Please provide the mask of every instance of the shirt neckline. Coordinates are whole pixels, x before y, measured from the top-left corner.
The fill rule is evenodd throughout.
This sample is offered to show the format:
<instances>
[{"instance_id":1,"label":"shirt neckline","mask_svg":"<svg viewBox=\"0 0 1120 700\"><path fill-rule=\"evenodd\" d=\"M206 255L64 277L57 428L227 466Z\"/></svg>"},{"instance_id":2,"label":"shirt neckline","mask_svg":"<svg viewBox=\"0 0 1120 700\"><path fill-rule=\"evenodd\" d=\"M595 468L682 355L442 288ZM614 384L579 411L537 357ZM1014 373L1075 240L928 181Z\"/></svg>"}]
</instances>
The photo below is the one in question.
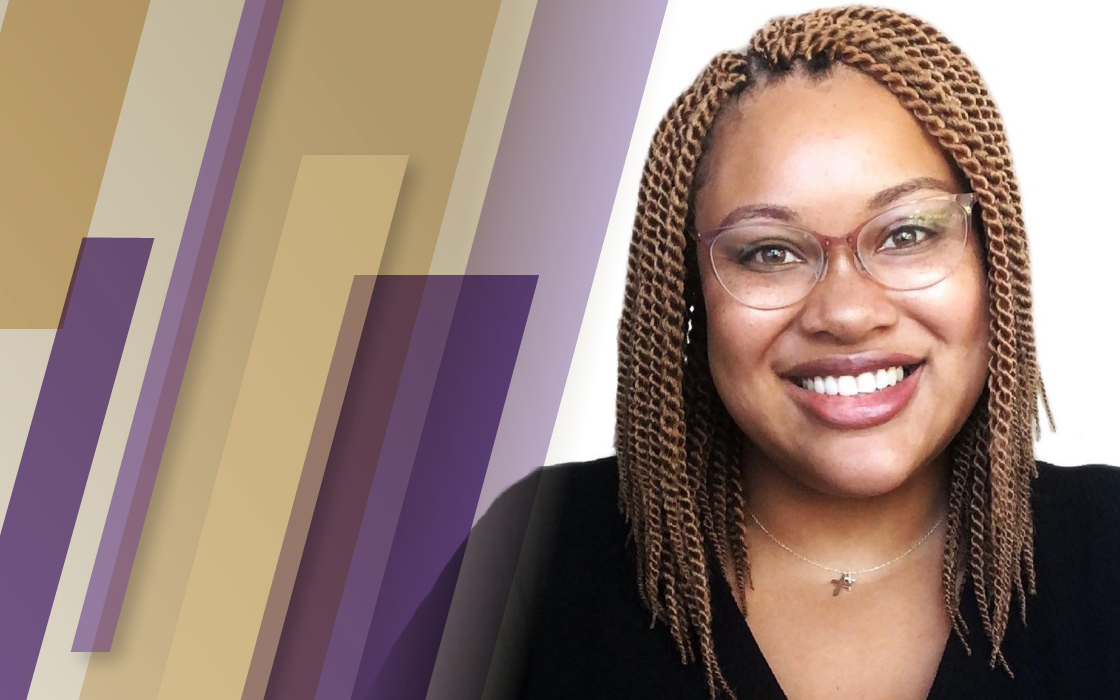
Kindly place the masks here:
<instances>
[{"instance_id":1,"label":"shirt neckline","mask_svg":"<svg viewBox=\"0 0 1120 700\"><path fill-rule=\"evenodd\" d=\"M712 628L717 658L728 683L740 697L748 697L754 700L788 700L738 606L735 602L729 585L718 566L713 565L710 571L714 583L712 587ZM955 631L951 630L945 645L926 700L940 700L947 697L953 671L968 655ZM962 608L967 606L970 596L962 596ZM727 664L726 659L735 659L737 663Z\"/></svg>"}]
</instances>

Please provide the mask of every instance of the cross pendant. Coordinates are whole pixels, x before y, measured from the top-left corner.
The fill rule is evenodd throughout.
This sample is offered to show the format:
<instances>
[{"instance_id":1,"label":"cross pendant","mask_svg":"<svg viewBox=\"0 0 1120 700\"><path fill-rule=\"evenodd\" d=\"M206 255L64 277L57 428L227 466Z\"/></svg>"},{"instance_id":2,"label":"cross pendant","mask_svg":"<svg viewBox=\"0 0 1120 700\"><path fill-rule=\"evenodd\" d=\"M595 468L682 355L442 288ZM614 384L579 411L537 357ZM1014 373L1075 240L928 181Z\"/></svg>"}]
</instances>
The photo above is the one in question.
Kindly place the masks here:
<instances>
[{"instance_id":1,"label":"cross pendant","mask_svg":"<svg viewBox=\"0 0 1120 700\"><path fill-rule=\"evenodd\" d=\"M834 586L833 597L838 596L841 590L845 590L850 591L856 579L849 573L843 573L839 578L830 581Z\"/></svg>"}]
</instances>

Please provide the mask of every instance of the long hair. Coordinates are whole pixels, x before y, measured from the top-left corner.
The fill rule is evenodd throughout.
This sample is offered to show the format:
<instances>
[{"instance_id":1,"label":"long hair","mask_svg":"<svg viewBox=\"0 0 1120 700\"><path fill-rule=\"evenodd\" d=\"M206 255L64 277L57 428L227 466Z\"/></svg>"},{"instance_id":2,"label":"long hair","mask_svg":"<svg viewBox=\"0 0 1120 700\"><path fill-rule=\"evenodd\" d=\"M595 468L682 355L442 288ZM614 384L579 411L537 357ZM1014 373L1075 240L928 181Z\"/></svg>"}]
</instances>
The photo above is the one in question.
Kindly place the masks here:
<instances>
[{"instance_id":1,"label":"long hair","mask_svg":"<svg viewBox=\"0 0 1120 700\"><path fill-rule=\"evenodd\" d=\"M1053 425L1036 359L1028 254L1017 185L1000 116L976 70L960 50L933 28L911 16L883 9L850 6L773 20L755 34L746 50L719 54L672 106L657 128L643 173L631 243L619 340L616 448L620 481L619 505L628 522L637 555L638 591L654 619L668 626L684 662L702 662L712 698L721 690L733 695L718 665L712 635L709 581L726 561L733 564L729 574L740 588L751 580L740 473L743 436L717 396L708 364L706 320L692 229L696 175L720 109L754 86L799 67L814 73L840 62L871 76L898 98L966 178L979 204L990 309L988 382L972 412L950 446L952 468L942 578L945 608L967 649L958 581L969 579L991 652L990 664L1008 668L1001 649L1014 596L1025 619L1026 593L1035 591L1030 485L1037 472L1032 440L1039 429L1039 397Z\"/></svg>"}]
</instances>

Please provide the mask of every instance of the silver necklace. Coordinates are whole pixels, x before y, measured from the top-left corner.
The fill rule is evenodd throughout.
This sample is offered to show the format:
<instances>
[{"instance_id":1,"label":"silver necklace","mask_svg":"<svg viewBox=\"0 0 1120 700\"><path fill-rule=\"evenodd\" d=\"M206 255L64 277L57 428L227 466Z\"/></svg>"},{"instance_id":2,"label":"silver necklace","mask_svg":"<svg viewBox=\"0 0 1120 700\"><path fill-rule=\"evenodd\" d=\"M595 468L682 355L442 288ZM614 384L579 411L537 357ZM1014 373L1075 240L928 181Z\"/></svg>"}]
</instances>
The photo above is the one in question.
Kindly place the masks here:
<instances>
[{"instance_id":1,"label":"silver necklace","mask_svg":"<svg viewBox=\"0 0 1120 700\"><path fill-rule=\"evenodd\" d=\"M750 509L745 509L755 523L762 531L768 537L782 548L799 559L818 568L837 574L838 578L831 580L830 584L834 586L833 597L838 596L841 590L851 591L856 580L854 575L871 573L887 567L903 559L917 549L929 538L945 519L944 514L937 520L927 533L906 551L890 560L877 566L858 570L834 568L814 561L798 553L776 538L757 518Z\"/></svg>"}]
</instances>

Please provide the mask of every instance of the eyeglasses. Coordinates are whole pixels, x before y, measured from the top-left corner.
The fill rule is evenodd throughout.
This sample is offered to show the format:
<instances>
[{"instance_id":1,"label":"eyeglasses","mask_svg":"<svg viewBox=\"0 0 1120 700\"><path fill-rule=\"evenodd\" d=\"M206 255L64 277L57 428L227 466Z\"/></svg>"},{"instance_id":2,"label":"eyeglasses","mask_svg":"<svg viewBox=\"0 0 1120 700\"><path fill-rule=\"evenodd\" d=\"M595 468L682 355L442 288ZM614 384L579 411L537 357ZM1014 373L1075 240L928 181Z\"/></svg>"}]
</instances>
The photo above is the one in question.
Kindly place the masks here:
<instances>
[{"instance_id":1,"label":"eyeglasses","mask_svg":"<svg viewBox=\"0 0 1120 700\"><path fill-rule=\"evenodd\" d=\"M744 305L761 310L781 309L805 298L828 270L828 250L846 244L853 252L857 268L887 289L908 291L927 288L947 278L962 259L970 231L974 198L972 193L939 195L898 204L882 211L844 236L830 237L809 230L778 222L748 221L697 234L697 241L709 248L713 272L730 295Z\"/></svg>"}]
</instances>

